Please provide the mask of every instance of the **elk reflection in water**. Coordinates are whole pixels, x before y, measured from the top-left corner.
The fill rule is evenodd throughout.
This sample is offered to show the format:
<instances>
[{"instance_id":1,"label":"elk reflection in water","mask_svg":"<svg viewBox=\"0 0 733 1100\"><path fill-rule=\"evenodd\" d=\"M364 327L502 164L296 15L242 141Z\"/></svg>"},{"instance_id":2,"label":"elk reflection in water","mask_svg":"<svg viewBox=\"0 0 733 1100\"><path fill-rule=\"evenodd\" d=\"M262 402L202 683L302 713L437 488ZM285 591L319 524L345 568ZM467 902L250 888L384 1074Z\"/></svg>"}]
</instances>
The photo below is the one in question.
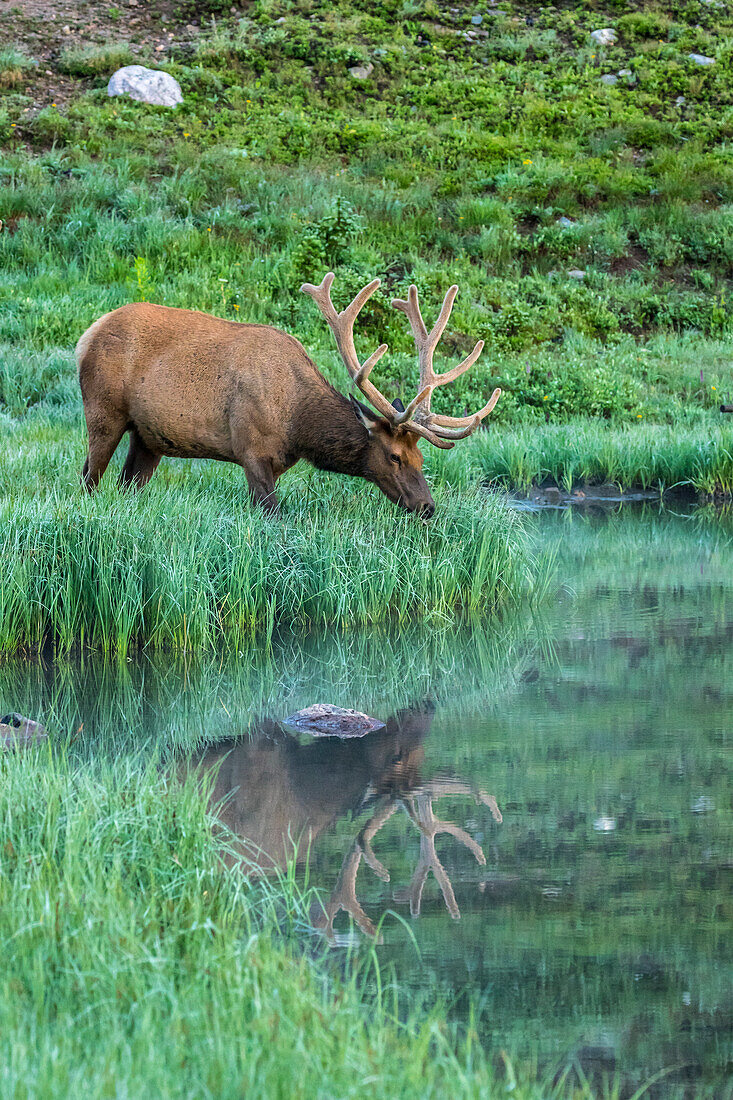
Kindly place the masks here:
<instances>
[{"instance_id":1,"label":"elk reflection in water","mask_svg":"<svg viewBox=\"0 0 733 1100\"><path fill-rule=\"evenodd\" d=\"M215 773L211 801L219 820L238 838L239 860L249 873L272 873L294 859L302 863L317 838L347 814L355 818L368 814L344 857L333 892L328 901L313 913L313 924L333 939L335 916L344 909L364 933L374 937L377 929L357 899L357 873L362 859L383 882L390 882L390 873L375 855L371 845L376 834L399 808L405 811L420 837L420 854L408 888L394 894L396 901L409 901L413 918L420 914L422 894L429 872L433 871L452 919L460 916L451 881L437 854L434 841L440 833L449 834L465 846L482 866L487 861L478 842L457 824L436 818L432 801L444 796L466 795L487 806L497 824L503 820L494 797L456 777L441 777L422 783L420 772L424 757L424 743L433 721L434 707L427 703L400 711L387 720L385 728L358 739L325 738L302 743L273 720L262 721L253 739L220 741L185 761L182 772Z\"/></svg>"}]
</instances>

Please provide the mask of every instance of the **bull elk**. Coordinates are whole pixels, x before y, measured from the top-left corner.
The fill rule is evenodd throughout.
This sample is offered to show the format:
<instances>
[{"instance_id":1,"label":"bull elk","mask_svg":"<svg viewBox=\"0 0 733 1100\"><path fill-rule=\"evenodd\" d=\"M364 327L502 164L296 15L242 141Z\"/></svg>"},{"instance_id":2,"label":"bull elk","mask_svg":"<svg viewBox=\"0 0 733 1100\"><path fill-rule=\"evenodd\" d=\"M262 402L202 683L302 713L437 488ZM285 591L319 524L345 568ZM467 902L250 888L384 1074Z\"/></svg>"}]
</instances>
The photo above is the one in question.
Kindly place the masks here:
<instances>
[{"instance_id":1,"label":"bull elk","mask_svg":"<svg viewBox=\"0 0 733 1100\"><path fill-rule=\"evenodd\" d=\"M350 378L370 405L342 396L323 376L297 339L273 327L227 321L204 313L145 303L127 304L98 319L80 338L76 351L89 443L81 480L90 492L97 486L125 432L130 432L129 449L120 480L122 486L146 484L163 456L213 459L238 463L244 469L251 497L269 511L276 511L275 482L301 458L321 469L356 476L375 483L391 501L428 518L436 508L422 472L423 457L416 443L419 437L445 449L472 433L497 404L499 388L480 412L460 418L431 413L431 396L436 387L450 383L475 363L484 345L481 340L461 363L442 374L435 374L432 357L449 318L458 287L449 288L437 321L429 334L421 315L416 286L410 286L407 300L395 299L391 304L407 315L416 345L420 374L418 393L405 409L399 399L391 403L370 380L370 372L388 348L383 343L361 364L354 345L354 324L361 309L380 284L377 278L362 289L344 311L337 313L329 293L335 275L328 273L319 287L305 283L301 289L313 298L332 331Z\"/></svg>"},{"instance_id":2,"label":"bull elk","mask_svg":"<svg viewBox=\"0 0 733 1100\"><path fill-rule=\"evenodd\" d=\"M426 783L420 777L425 741L432 723L435 708L428 703L407 708L388 718L384 729L353 740L341 741L331 738L302 744L275 721L265 719L255 739L219 742L179 762L177 772L182 779L192 771L199 776L214 775L209 797L218 819L233 837L222 854L228 866L241 866L247 875L266 875L307 858L313 846L340 818L370 815L346 851L330 900L314 907L311 920L332 940L336 915L344 909L366 935L376 935L376 927L357 899L357 874L362 858L379 880L390 882L390 873L373 852L372 840L397 810L404 810L420 837L420 852L409 886L392 894L396 901L409 901L411 916L418 917L428 873L433 873L452 919L461 916L449 876L435 849L436 836L447 833L466 847L481 866L486 863L483 851L471 835L455 823L435 818L432 801L447 796L467 796L488 807L496 823L503 821L495 797L457 777L443 776Z\"/></svg>"}]
</instances>

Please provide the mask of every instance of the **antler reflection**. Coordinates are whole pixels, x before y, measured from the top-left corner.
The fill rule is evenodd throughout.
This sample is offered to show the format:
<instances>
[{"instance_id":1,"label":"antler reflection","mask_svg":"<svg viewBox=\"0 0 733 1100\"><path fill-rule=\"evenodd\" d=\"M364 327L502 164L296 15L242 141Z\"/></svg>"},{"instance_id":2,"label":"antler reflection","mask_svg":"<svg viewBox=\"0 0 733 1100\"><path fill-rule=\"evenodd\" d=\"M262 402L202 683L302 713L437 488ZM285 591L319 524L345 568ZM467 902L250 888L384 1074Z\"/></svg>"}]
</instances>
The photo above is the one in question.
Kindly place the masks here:
<instances>
[{"instance_id":1,"label":"antler reflection","mask_svg":"<svg viewBox=\"0 0 733 1100\"><path fill-rule=\"evenodd\" d=\"M450 795L471 795L477 803L486 805L497 823L502 823L502 816L494 797L455 778L445 778L408 791L398 792L381 798L379 807L363 827L343 861L336 885L327 904L322 909L314 923L329 939L334 940L334 919L341 910L347 912L365 935L376 936L376 928L357 899L356 880L362 857L375 875L383 881L390 882L390 873L373 852L371 842L389 818L401 807L420 833L420 853L409 887L394 893L395 902L409 901L411 916L420 916L423 891L430 870L438 883L447 909L454 920L460 919L460 912L449 876L438 856L435 846L435 838L443 832L451 835L469 850L481 866L486 865L486 858L480 845L468 832L453 822L435 818L432 800Z\"/></svg>"}]
</instances>

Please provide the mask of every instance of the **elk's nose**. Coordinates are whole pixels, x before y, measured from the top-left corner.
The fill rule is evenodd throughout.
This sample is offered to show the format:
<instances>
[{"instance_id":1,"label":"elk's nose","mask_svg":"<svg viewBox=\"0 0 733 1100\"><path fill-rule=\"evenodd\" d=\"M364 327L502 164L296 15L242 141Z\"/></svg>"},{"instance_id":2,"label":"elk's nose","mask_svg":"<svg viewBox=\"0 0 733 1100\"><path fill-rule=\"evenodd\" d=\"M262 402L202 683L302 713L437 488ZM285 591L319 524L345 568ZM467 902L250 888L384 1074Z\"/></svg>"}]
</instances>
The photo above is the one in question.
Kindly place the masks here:
<instances>
[{"instance_id":1,"label":"elk's nose","mask_svg":"<svg viewBox=\"0 0 733 1100\"><path fill-rule=\"evenodd\" d=\"M435 505L432 501L429 503L424 504L422 508L421 513L422 518L426 519L430 519L433 515L435 511Z\"/></svg>"}]
</instances>

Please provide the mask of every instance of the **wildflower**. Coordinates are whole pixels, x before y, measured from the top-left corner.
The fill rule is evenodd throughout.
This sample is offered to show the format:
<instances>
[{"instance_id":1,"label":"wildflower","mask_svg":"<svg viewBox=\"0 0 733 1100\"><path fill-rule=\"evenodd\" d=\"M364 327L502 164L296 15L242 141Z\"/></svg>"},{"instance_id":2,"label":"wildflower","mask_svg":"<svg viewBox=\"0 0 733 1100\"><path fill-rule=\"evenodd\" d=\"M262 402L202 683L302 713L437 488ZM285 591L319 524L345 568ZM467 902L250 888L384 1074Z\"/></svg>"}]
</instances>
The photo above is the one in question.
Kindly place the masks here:
<instances>
[{"instance_id":1,"label":"wildflower","mask_svg":"<svg viewBox=\"0 0 733 1100\"><path fill-rule=\"evenodd\" d=\"M714 392L716 388L717 387L713 386L711 387Z\"/></svg>"},{"instance_id":2,"label":"wildflower","mask_svg":"<svg viewBox=\"0 0 733 1100\"><path fill-rule=\"evenodd\" d=\"M549 400L548 395L544 395L543 398L544 401Z\"/></svg>"},{"instance_id":3,"label":"wildflower","mask_svg":"<svg viewBox=\"0 0 733 1100\"><path fill-rule=\"evenodd\" d=\"M637 419L641 419L642 418L642 414L637 414Z\"/></svg>"},{"instance_id":4,"label":"wildflower","mask_svg":"<svg viewBox=\"0 0 733 1100\"><path fill-rule=\"evenodd\" d=\"M238 303L234 303L233 306L234 310L237 312L239 311L240 307Z\"/></svg>"},{"instance_id":5,"label":"wildflower","mask_svg":"<svg viewBox=\"0 0 733 1100\"><path fill-rule=\"evenodd\" d=\"M522 163L525 165L530 165L534 162L530 159L524 159Z\"/></svg>"},{"instance_id":6,"label":"wildflower","mask_svg":"<svg viewBox=\"0 0 733 1100\"><path fill-rule=\"evenodd\" d=\"M213 231L211 229L211 227L207 227L207 231L209 232Z\"/></svg>"},{"instance_id":7,"label":"wildflower","mask_svg":"<svg viewBox=\"0 0 733 1100\"><path fill-rule=\"evenodd\" d=\"M190 136L190 133L188 132L183 132L183 137L186 138Z\"/></svg>"}]
</instances>

